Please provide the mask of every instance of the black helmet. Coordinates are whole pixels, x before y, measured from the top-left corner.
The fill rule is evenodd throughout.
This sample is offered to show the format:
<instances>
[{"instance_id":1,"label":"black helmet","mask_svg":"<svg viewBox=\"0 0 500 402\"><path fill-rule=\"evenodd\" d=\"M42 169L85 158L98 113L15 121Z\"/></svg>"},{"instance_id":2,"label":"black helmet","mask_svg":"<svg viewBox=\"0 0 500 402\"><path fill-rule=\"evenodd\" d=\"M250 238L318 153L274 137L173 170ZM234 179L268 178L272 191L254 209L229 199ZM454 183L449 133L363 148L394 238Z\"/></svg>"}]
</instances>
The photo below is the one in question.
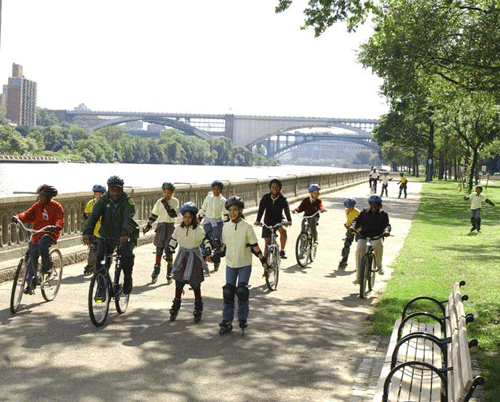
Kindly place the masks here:
<instances>
[{"instance_id":1,"label":"black helmet","mask_svg":"<svg viewBox=\"0 0 500 402\"><path fill-rule=\"evenodd\" d=\"M215 187L213 186L218 186L220 189L222 191L224 187L224 183L223 185L222 181L218 180L214 180L211 184L211 188Z\"/></svg>"},{"instance_id":2,"label":"black helmet","mask_svg":"<svg viewBox=\"0 0 500 402\"><path fill-rule=\"evenodd\" d=\"M92 188L92 191L95 192L104 193L106 192L106 188L103 186L99 184L95 184Z\"/></svg>"},{"instance_id":3,"label":"black helmet","mask_svg":"<svg viewBox=\"0 0 500 402\"><path fill-rule=\"evenodd\" d=\"M476 187L476 189L480 189L481 192L483 190L483 187L480 185L476 185L475 189Z\"/></svg>"},{"instance_id":4,"label":"black helmet","mask_svg":"<svg viewBox=\"0 0 500 402\"><path fill-rule=\"evenodd\" d=\"M225 208L228 210L231 206L235 206L235 205L240 209L244 209L244 204L243 200L240 197L234 196L227 198L225 205Z\"/></svg>"},{"instance_id":5,"label":"black helmet","mask_svg":"<svg viewBox=\"0 0 500 402\"><path fill-rule=\"evenodd\" d=\"M277 184L281 191L282 186L282 182L279 179L275 178L269 181L269 188L271 187L273 183Z\"/></svg>"},{"instance_id":6,"label":"black helmet","mask_svg":"<svg viewBox=\"0 0 500 402\"><path fill-rule=\"evenodd\" d=\"M46 197L51 198L57 196L58 192L56 188L52 186L47 184L44 184L37 188L37 194L42 195Z\"/></svg>"},{"instance_id":7,"label":"black helmet","mask_svg":"<svg viewBox=\"0 0 500 402\"><path fill-rule=\"evenodd\" d=\"M172 191L176 190L175 189L175 187L172 183L168 182L164 182L162 185L162 190L168 189Z\"/></svg>"},{"instance_id":8,"label":"black helmet","mask_svg":"<svg viewBox=\"0 0 500 402\"><path fill-rule=\"evenodd\" d=\"M402 172L401 171L400 176L404 176L404 173Z\"/></svg>"},{"instance_id":9,"label":"black helmet","mask_svg":"<svg viewBox=\"0 0 500 402\"><path fill-rule=\"evenodd\" d=\"M195 215L198 213L198 209L196 205L192 202L186 202L180 207L180 211L181 215L183 215L188 212L194 215Z\"/></svg>"},{"instance_id":10,"label":"black helmet","mask_svg":"<svg viewBox=\"0 0 500 402\"><path fill-rule=\"evenodd\" d=\"M368 203L371 204L371 203L376 204L380 206L382 205L382 199L379 195L375 194L371 194L368 199Z\"/></svg>"},{"instance_id":11,"label":"black helmet","mask_svg":"<svg viewBox=\"0 0 500 402\"><path fill-rule=\"evenodd\" d=\"M114 187L112 186L119 187L123 187L124 183L123 178L122 180L119 176L113 175L115 176L111 176L107 181L108 188L109 187Z\"/></svg>"}]
</instances>

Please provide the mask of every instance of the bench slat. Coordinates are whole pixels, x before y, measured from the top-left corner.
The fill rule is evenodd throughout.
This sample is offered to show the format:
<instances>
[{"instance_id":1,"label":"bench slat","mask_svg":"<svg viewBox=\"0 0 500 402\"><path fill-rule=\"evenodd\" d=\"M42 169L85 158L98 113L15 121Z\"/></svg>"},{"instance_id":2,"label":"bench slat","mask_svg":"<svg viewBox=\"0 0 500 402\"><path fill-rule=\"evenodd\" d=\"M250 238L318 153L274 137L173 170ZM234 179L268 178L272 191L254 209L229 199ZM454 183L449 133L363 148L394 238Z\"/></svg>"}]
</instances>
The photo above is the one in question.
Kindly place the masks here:
<instances>
[{"instance_id":1,"label":"bench slat","mask_svg":"<svg viewBox=\"0 0 500 402\"><path fill-rule=\"evenodd\" d=\"M473 382L473 378L472 367L469 348L467 338L467 331L464 325L458 332L460 355L459 357L460 361L460 366L462 373L461 377L462 381L462 387L464 391L464 395L469 391L472 386Z\"/></svg>"}]
</instances>

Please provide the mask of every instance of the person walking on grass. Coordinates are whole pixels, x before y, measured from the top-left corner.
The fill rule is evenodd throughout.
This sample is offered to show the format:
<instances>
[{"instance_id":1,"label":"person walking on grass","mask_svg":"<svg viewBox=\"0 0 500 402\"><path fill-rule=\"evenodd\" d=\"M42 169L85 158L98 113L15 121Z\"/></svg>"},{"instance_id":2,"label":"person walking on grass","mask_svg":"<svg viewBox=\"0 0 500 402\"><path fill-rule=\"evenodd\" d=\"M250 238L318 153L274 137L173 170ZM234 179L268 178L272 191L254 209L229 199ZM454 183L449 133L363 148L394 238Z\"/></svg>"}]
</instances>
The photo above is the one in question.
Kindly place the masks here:
<instances>
[{"instance_id":1,"label":"person walking on grass","mask_svg":"<svg viewBox=\"0 0 500 402\"><path fill-rule=\"evenodd\" d=\"M481 206L483 201L489 205L494 206L494 203L487 198L482 192L483 188L479 185L477 185L474 192L468 195L469 196L464 196L464 200L468 200L471 199L471 215L470 219L472 226L469 233L472 233L475 229L479 233L481 233L481 221L480 214Z\"/></svg>"}]
</instances>

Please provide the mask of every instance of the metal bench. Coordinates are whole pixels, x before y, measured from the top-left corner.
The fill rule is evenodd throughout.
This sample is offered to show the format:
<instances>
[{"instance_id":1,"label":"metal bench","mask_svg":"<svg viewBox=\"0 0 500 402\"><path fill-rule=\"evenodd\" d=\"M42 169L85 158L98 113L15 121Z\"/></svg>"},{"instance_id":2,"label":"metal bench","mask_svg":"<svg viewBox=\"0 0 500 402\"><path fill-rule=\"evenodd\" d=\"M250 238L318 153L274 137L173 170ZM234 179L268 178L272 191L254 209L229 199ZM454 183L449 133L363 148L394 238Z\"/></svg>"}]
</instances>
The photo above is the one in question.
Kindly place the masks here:
<instances>
[{"instance_id":1,"label":"metal bench","mask_svg":"<svg viewBox=\"0 0 500 402\"><path fill-rule=\"evenodd\" d=\"M456 283L447 301L441 302L433 298L422 296L410 300L403 310L402 317L395 323L386 357L379 380L374 402L399 401L468 402L476 387L484 383L484 379L479 376L473 377L469 347L478 345L476 339L468 342L466 325L474 320L472 314L465 314L462 302L468 299L467 295L461 296L460 289L466 282ZM408 314L412 307L422 302L437 306L439 314L420 311Z\"/></svg>"}]
</instances>

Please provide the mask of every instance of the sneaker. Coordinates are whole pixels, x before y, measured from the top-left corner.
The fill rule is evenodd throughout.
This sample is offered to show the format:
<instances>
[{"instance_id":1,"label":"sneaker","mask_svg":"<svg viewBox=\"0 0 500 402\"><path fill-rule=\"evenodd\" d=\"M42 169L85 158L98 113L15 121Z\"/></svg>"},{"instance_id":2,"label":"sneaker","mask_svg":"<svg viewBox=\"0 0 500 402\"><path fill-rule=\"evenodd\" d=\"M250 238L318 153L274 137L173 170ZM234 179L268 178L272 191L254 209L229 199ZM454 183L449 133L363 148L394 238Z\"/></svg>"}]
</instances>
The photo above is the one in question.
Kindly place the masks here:
<instances>
[{"instance_id":1,"label":"sneaker","mask_svg":"<svg viewBox=\"0 0 500 402\"><path fill-rule=\"evenodd\" d=\"M104 292L103 286L99 286L97 290L94 298L95 302L100 303L105 301Z\"/></svg>"},{"instance_id":2,"label":"sneaker","mask_svg":"<svg viewBox=\"0 0 500 402\"><path fill-rule=\"evenodd\" d=\"M379 267L378 270L379 275L384 275L384 271L382 267Z\"/></svg>"},{"instance_id":3,"label":"sneaker","mask_svg":"<svg viewBox=\"0 0 500 402\"><path fill-rule=\"evenodd\" d=\"M356 285L360 285L360 281L361 280L357 279L353 281L353 284Z\"/></svg>"},{"instance_id":4,"label":"sneaker","mask_svg":"<svg viewBox=\"0 0 500 402\"><path fill-rule=\"evenodd\" d=\"M92 275L94 272L94 268L89 266L88 264L84 269L83 275L86 276Z\"/></svg>"},{"instance_id":5,"label":"sneaker","mask_svg":"<svg viewBox=\"0 0 500 402\"><path fill-rule=\"evenodd\" d=\"M477 232L480 233L481 233L481 230L478 229Z\"/></svg>"},{"instance_id":6,"label":"sneaker","mask_svg":"<svg viewBox=\"0 0 500 402\"><path fill-rule=\"evenodd\" d=\"M475 227L472 227L470 230L470 232L473 232L475 229Z\"/></svg>"},{"instance_id":7,"label":"sneaker","mask_svg":"<svg viewBox=\"0 0 500 402\"><path fill-rule=\"evenodd\" d=\"M313 246L317 247L319 244L319 243L317 240L313 242Z\"/></svg>"},{"instance_id":8,"label":"sneaker","mask_svg":"<svg viewBox=\"0 0 500 402\"><path fill-rule=\"evenodd\" d=\"M287 257L285 251L286 250L282 250L281 249L280 254L281 259L287 259Z\"/></svg>"},{"instance_id":9,"label":"sneaker","mask_svg":"<svg viewBox=\"0 0 500 402\"><path fill-rule=\"evenodd\" d=\"M345 269L347 267L347 263L345 262L340 262L338 266L338 269Z\"/></svg>"},{"instance_id":10,"label":"sneaker","mask_svg":"<svg viewBox=\"0 0 500 402\"><path fill-rule=\"evenodd\" d=\"M126 294L130 294L132 290L133 285L131 276L125 276L124 280L123 291Z\"/></svg>"}]
</instances>

